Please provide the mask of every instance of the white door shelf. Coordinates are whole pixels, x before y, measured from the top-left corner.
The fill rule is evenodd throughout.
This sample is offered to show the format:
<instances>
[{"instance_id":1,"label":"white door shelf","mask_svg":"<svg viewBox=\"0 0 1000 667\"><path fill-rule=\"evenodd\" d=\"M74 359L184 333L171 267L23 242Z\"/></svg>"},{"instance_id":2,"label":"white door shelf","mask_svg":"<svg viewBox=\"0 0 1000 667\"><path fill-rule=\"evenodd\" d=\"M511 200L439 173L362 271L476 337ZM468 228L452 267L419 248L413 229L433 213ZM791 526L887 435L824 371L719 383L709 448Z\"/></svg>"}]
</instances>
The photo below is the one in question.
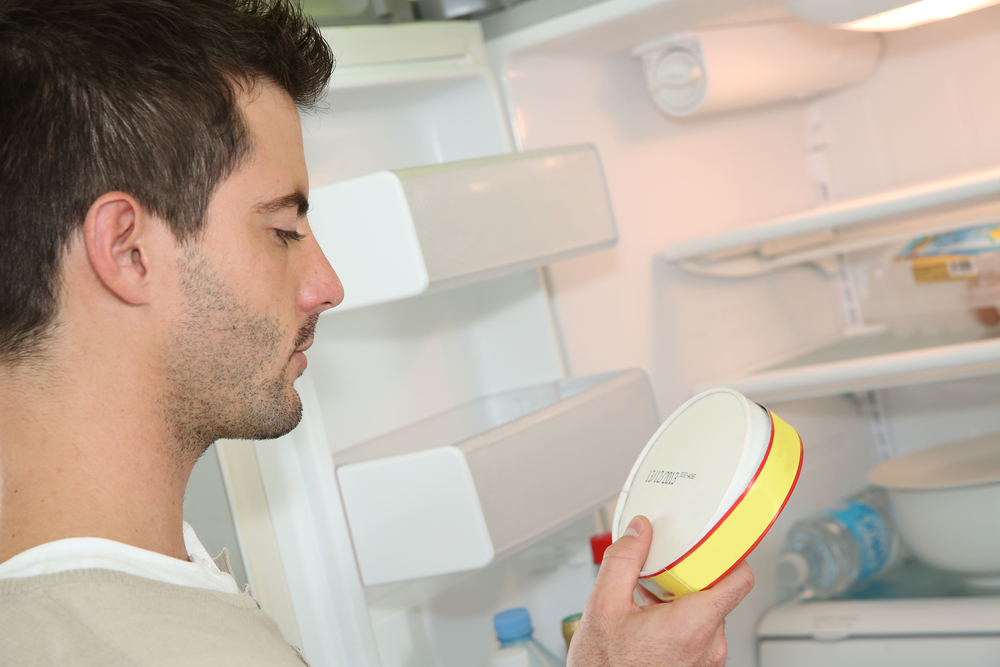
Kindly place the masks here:
<instances>
[{"instance_id":1,"label":"white door shelf","mask_svg":"<svg viewBox=\"0 0 1000 667\"><path fill-rule=\"evenodd\" d=\"M930 336L895 336L889 333L844 338L753 374L706 384L698 391L723 384L763 403L812 398L948 380L1000 374L1000 339L970 332L957 332Z\"/></svg>"},{"instance_id":2,"label":"white door shelf","mask_svg":"<svg viewBox=\"0 0 1000 667\"><path fill-rule=\"evenodd\" d=\"M336 472L362 580L368 586L477 569L616 497L635 459L659 423L651 388L643 371L630 371L549 383L484 398L335 454Z\"/></svg>"},{"instance_id":3,"label":"white door shelf","mask_svg":"<svg viewBox=\"0 0 1000 667\"><path fill-rule=\"evenodd\" d=\"M345 285L345 300L333 313L414 296L433 288L446 288L535 267L615 244L617 231L601 165L595 149L589 145L510 154L421 167L380 172L313 189L310 194L310 219L313 233Z\"/></svg>"}]
</instances>

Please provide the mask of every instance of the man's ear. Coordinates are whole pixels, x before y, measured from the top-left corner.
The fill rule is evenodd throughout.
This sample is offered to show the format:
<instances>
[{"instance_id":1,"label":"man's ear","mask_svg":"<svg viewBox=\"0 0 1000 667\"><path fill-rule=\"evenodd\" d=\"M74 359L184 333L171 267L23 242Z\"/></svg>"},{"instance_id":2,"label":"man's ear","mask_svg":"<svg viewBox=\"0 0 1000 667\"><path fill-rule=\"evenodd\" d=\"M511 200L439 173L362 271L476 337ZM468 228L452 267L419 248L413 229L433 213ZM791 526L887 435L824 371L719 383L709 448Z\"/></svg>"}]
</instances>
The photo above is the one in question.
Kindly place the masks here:
<instances>
[{"instance_id":1,"label":"man's ear","mask_svg":"<svg viewBox=\"0 0 1000 667\"><path fill-rule=\"evenodd\" d=\"M136 305L145 303L149 295L149 282L148 278L150 255L147 245L151 231L152 218L134 198L124 192L109 192L95 200L88 212L84 226L84 237L88 256L95 273L108 289L127 303Z\"/></svg>"}]
</instances>

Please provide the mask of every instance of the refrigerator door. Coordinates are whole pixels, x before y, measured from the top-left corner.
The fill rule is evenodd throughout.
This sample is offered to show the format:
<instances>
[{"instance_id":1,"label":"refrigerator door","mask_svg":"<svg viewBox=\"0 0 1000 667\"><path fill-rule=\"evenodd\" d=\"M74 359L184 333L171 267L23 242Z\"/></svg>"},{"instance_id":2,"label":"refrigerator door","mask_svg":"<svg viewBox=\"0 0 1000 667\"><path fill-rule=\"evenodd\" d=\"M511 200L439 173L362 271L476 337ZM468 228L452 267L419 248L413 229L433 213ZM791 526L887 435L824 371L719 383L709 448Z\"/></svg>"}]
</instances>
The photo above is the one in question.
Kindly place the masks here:
<instances>
[{"instance_id":1,"label":"refrigerator door","mask_svg":"<svg viewBox=\"0 0 1000 667\"><path fill-rule=\"evenodd\" d=\"M567 379L541 265L615 243L617 233L599 159L592 147L551 148L512 155L505 110L485 55L478 24L454 22L323 30L339 60L323 111L303 118L304 145L315 207L309 218L335 269L342 270L349 307L322 318L308 354L309 368L295 385L304 403L302 423L284 438L251 444L222 442L218 450L248 576L261 603L315 666L483 665L494 648L491 615L504 606L527 605L541 618L580 611L594 577L577 552L597 530L592 513L615 497L636 455L659 422L648 378L642 371L619 371ZM539 638L559 650L558 626L539 628Z\"/></svg>"}]
</instances>

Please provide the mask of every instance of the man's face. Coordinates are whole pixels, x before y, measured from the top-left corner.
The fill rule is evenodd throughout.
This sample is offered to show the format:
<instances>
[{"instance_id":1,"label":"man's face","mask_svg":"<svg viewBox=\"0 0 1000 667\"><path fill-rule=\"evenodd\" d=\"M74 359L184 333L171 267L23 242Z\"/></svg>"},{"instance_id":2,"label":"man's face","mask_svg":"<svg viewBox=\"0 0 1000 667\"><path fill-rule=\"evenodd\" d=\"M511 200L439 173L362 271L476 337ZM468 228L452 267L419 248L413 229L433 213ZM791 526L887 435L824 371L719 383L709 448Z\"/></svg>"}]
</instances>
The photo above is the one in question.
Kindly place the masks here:
<instances>
[{"instance_id":1,"label":"man's face","mask_svg":"<svg viewBox=\"0 0 1000 667\"><path fill-rule=\"evenodd\" d=\"M251 157L231 176L221 183L209 204L203 237L179 252L179 314L166 338L166 387L160 404L168 426L185 453L200 454L210 443L222 437L256 439L274 438L289 432L301 419L301 402L292 384L307 366L303 350L310 345L318 314L342 301L343 288L312 235L304 214L308 184L298 114L291 99L277 87L261 84L242 97L241 108L252 137Z\"/></svg>"}]
</instances>

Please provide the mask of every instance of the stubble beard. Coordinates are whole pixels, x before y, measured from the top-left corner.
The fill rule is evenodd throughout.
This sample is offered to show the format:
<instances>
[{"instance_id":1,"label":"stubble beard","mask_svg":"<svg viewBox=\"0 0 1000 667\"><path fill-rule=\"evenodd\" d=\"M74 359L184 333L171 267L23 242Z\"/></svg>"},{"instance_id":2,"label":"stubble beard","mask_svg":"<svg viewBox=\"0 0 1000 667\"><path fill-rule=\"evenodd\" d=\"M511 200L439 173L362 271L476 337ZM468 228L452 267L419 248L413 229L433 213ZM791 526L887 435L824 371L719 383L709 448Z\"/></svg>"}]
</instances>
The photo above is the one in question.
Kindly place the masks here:
<instances>
[{"instance_id":1,"label":"stubble beard","mask_svg":"<svg viewBox=\"0 0 1000 667\"><path fill-rule=\"evenodd\" d=\"M187 301L184 318L178 324L167 345L164 390L157 404L178 456L181 460L196 460L212 443L221 438L244 439L272 439L286 434L296 427L302 416L301 400L287 375L292 351L283 348L284 337L278 319L254 312L252 307L240 301L233 292L215 273L206 260L195 253L189 251L182 262L182 289ZM315 315L300 328L294 347L298 347L311 338L316 322Z\"/></svg>"}]
</instances>

